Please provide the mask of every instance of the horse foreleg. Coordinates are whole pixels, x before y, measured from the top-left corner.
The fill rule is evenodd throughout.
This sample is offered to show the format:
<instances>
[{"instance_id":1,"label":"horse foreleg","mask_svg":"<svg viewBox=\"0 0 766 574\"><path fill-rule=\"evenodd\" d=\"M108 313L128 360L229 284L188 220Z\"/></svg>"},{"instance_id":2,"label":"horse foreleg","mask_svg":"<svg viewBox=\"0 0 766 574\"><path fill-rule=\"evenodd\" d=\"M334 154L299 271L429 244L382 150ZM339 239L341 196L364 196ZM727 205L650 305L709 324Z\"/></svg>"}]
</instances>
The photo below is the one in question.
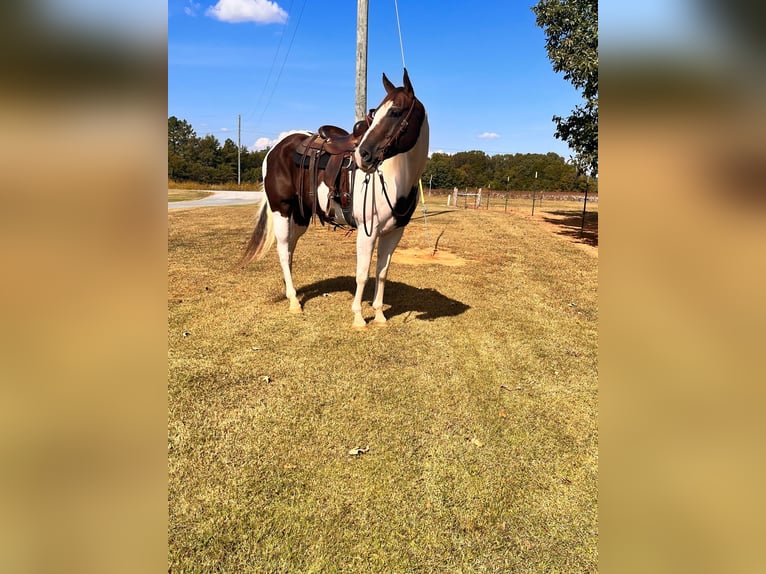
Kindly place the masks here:
<instances>
[{"instance_id":1,"label":"horse foreleg","mask_svg":"<svg viewBox=\"0 0 766 574\"><path fill-rule=\"evenodd\" d=\"M289 311L292 313L302 313L302 308L297 298L297 294L292 279L292 262L295 246L299 237L305 232L306 228L298 227L290 218L285 217L278 213L274 213L274 233L277 243L277 250L285 284L285 290L286 296L289 302Z\"/></svg>"},{"instance_id":2,"label":"horse foreleg","mask_svg":"<svg viewBox=\"0 0 766 574\"><path fill-rule=\"evenodd\" d=\"M372 306L375 311L375 316L371 324L378 326L387 326L387 320L383 312L383 298L386 279L392 256L402 236L404 228L402 227L394 230L386 235L380 237L378 244L378 250L376 272L376 279L375 292Z\"/></svg>"},{"instance_id":3,"label":"horse foreleg","mask_svg":"<svg viewBox=\"0 0 766 574\"><path fill-rule=\"evenodd\" d=\"M354 315L352 327L358 329L366 328L366 323L362 315L362 299L365 286L368 279L373 250L375 244L376 234L374 231L372 237L368 237L360 231L357 235L357 255L356 278L356 290L351 309Z\"/></svg>"}]
</instances>

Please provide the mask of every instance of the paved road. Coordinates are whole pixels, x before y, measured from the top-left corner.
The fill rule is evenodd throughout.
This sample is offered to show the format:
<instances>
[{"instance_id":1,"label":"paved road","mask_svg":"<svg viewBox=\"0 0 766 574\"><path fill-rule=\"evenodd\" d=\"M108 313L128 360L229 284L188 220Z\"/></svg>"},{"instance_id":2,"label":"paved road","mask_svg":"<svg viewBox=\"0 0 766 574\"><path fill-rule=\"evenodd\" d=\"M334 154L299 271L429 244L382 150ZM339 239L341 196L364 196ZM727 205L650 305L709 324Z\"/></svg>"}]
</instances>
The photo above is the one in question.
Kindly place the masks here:
<instances>
[{"instance_id":1,"label":"paved road","mask_svg":"<svg viewBox=\"0 0 766 574\"><path fill-rule=\"evenodd\" d=\"M213 195L200 199L196 200L168 202L168 209L217 206L250 204L259 202L263 196L263 192L222 191L212 191Z\"/></svg>"}]
</instances>

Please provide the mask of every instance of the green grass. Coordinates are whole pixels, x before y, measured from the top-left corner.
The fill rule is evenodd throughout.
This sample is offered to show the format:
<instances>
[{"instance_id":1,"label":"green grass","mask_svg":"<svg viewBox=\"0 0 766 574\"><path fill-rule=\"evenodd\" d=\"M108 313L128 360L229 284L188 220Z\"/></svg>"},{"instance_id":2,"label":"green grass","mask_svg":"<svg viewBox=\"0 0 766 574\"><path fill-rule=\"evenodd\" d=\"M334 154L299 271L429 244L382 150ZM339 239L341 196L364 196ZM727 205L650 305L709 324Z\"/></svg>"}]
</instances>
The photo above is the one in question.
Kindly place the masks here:
<instances>
[{"instance_id":1,"label":"green grass","mask_svg":"<svg viewBox=\"0 0 766 574\"><path fill-rule=\"evenodd\" d=\"M388 329L350 330L356 237L313 226L298 244L293 273L305 313L289 315L275 250L243 271L232 268L249 236L255 207L209 208L169 214L169 567L175 572L595 572L597 567L597 258L531 219L514 213L446 209L433 202L428 220L430 243L443 230L439 246L467 260L463 267L392 265L386 293ZM400 247L426 247L422 218L408 226ZM372 280L365 295L365 317L371 318ZM348 450L368 446L368 453L352 458Z\"/></svg>"},{"instance_id":2,"label":"green grass","mask_svg":"<svg viewBox=\"0 0 766 574\"><path fill-rule=\"evenodd\" d=\"M198 190L169 189L168 189L168 202L174 202L201 199L213 195L212 192L206 192Z\"/></svg>"},{"instance_id":3,"label":"green grass","mask_svg":"<svg viewBox=\"0 0 766 574\"><path fill-rule=\"evenodd\" d=\"M220 190L247 191L261 191L262 187L262 183L247 182L243 182L239 184L235 181L223 183L206 183L191 181L179 181L168 179L168 189L191 190Z\"/></svg>"}]
</instances>

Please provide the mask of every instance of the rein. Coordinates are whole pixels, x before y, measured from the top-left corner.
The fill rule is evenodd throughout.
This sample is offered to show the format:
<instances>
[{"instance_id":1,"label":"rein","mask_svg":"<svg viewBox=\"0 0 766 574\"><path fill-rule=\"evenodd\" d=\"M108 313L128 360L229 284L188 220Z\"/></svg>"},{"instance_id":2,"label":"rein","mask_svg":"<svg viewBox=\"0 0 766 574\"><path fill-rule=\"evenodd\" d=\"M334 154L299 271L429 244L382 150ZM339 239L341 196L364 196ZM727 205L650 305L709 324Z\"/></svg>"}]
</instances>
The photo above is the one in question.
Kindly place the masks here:
<instances>
[{"instance_id":1,"label":"rein","mask_svg":"<svg viewBox=\"0 0 766 574\"><path fill-rule=\"evenodd\" d=\"M376 170L380 179L383 195L390 209L393 216L398 218L406 216L412 207L410 201L403 212L397 213L388 195L383 175L379 170ZM366 236L371 238L372 228L368 229L367 224L366 211L368 190L369 188L370 174L366 174L364 182L363 211L363 225ZM374 204L375 192L375 184L373 180L372 204ZM417 194L413 194L413 202L417 202Z\"/></svg>"}]
</instances>

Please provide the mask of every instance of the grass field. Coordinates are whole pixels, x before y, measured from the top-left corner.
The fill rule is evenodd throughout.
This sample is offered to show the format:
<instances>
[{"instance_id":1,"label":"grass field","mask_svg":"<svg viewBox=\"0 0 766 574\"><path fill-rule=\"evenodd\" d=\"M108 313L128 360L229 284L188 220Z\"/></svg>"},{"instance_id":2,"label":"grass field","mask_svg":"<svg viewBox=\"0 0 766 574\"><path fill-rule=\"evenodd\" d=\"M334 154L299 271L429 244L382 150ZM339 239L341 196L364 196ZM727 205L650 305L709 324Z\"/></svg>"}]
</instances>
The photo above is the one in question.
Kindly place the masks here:
<instances>
[{"instance_id":1,"label":"grass field","mask_svg":"<svg viewBox=\"0 0 766 574\"><path fill-rule=\"evenodd\" d=\"M212 195L212 192L208 192L204 191L187 189L168 189L168 202L174 202L201 199Z\"/></svg>"},{"instance_id":2,"label":"grass field","mask_svg":"<svg viewBox=\"0 0 766 574\"><path fill-rule=\"evenodd\" d=\"M400 248L429 247L440 233L439 248L466 261L463 266L407 265L394 258L386 291L388 327L351 331L355 238L318 226L310 228L297 247L294 278L305 313L289 315L275 249L244 270L233 267L249 237L255 206L184 210L169 212L169 442L169 569L174 572L595 572L597 568L597 254L571 242L566 226L518 211L453 210L435 201L429 205L428 240L417 215L406 231ZM582 207L575 203L550 208L575 215ZM365 317L371 318L372 280L365 295ZM352 457L351 449L370 449Z\"/></svg>"},{"instance_id":3,"label":"grass field","mask_svg":"<svg viewBox=\"0 0 766 574\"><path fill-rule=\"evenodd\" d=\"M243 182L239 184L235 181L219 184L202 183L190 181L176 181L169 178L168 183L168 189L185 190L223 190L246 191L260 191L262 188L262 183L257 183Z\"/></svg>"}]
</instances>

